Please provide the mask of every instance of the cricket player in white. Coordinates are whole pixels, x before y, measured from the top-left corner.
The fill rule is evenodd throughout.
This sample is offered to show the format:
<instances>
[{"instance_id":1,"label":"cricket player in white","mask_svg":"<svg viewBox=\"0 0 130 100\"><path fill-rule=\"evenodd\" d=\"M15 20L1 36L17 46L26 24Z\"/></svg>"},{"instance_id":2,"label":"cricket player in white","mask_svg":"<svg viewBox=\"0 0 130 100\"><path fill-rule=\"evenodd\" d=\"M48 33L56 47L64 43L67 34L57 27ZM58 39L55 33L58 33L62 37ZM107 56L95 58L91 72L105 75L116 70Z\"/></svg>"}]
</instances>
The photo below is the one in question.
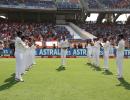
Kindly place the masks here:
<instances>
[{"instance_id":1,"label":"cricket player in white","mask_svg":"<svg viewBox=\"0 0 130 100\"><path fill-rule=\"evenodd\" d=\"M28 48L26 52L27 61L26 70L27 71L31 68L32 62L32 58L31 54L32 56L31 49L31 44L29 40L28 42Z\"/></svg>"},{"instance_id":2,"label":"cricket player in white","mask_svg":"<svg viewBox=\"0 0 130 100\"><path fill-rule=\"evenodd\" d=\"M95 50L94 41L92 41L91 46L92 50L92 54L91 63L93 65L95 65Z\"/></svg>"},{"instance_id":3,"label":"cricket player in white","mask_svg":"<svg viewBox=\"0 0 130 100\"><path fill-rule=\"evenodd\" d=\"M95 44L94 43L95 51L95 55L94 53L95 58L94 65L97 67L99 67L99 63L100 53L100 43L101 43L97 37Z\"/></svg>"},{"instance_id":4,"label":"cricket player in white","mask_svg":"<svg viewBox=\"0 0 130 100\"><path fill-rule=\"evenodd\" d=\"M26 62L27 64L26 52L28 48L28 45L27 45L25 36L21 36L23 37L21 38L24 43L25 43L26 47L23 53L24 58L23 61L24 67L22 69L22 75L25 74L26 66L27 65Z\"/></svg>"},{"instance_id":5,"label":"cricket player in white","mask_svg":"<svg viewBox=\"0 0 130 100\"><path fill-rule=\"evenodd\" d=\"M88 63L90 63L92 58L92 48L91 43L92 45L91 41L90 41L87 46L87 51Z\"/></svg>"},{"instance_id":6,"label":"cricket player in white","mask_svg":"<svg viewBox=\"0 0 130 100\"><path fill-rule=\"evenodd\" d=\"M66 40L64 36L63 38L60 42L61 52L61 65L64 69L65 67L66 62L67 48L69 47L69 43L67 39Z\"/></svg>"},{"instance_id":7,"label":"cricket player in white","mask_svg":"<svg viewBox=\"0 0 130 100\"><path fill-rule=\"evenodd\" d=\"M107 38L104 38L104 43L102 43L102 45L104 49L104 70L107 71L109 70L109 64L108 66L109 62L109 53L110 47L110 43Z\"/></svg>"},{"instance_id":8,"label":"cricket player in white","mask_svg":"<svg viewBox=\"0 0 130 100\"><path fill-rule=\"evenodd\" d=\"M31 47L32 51L31 50L32 54L32 64L35 65L36 64L35 57L35 48L36 50L35 40L33 35L31 35L31 39L32 45Z\"/></svg>"},{"instance_id":9,"label":"cricket player in white","mask_svg":"<svg viewBox=\"0 0 130 100\"><path fill-rule=\"evenodd\" d=\"M34 43L31 47L32 51L32 64L36 64L35 57L35 51L36 47Z\"/></svg>"},{"instance_id":10,"label":"cricket player in white","mask_svg":"<svg viewBox=\"0 0 130 100\"><path fill-rule=\"evenodd\" d=\"M31 49L32 51L31 47L29 47L28 52L28 59L29 57L28 62L28 68L31 68L32 66L32 54Z\"/></svg>"},{"instance_id":11,"label":"cricket player in white","mask_svg":"<svg viewBox=\"0 0 130 100\"><path fill-rule=\"evenodd\" d=\"M33 64L36 64L35 61L34 57L35 59L35 47L34 43L33 38L29 38L29 46L30 44L29 53L29 59L30 57L29 61L29 65L30 67L28 68L31 68Z\"/></svg>"},{"instance_id":12,"label":"cricket player in white","mask_svg":"<svg viewBox=\"0 0 130 100\"><path fill-rule=\"evenodd\" d=\"M28 61L29 57L28 56L28 52L29 47L28 44L28 40L25 41L27 47L28 47L27 49L26 47L25 54L25 59L24 57L25 63L25 72L27 70L28 66Z\"/></svg>"},{"instance_id":13,"label":"cricket player in white","mask_svg":"<svg viewBox=\"0 0 130 100\"><path fill-rule=\"evenodd\" d=\"M117 51L116 55L116 59L117 67L118 76L119 80L121 78L123 78L123 73L122 72L123 68L121 67L123 67L123 63L124 53L125 43L123 35L119 35L119 41L118 46L116 46Z\"/></svg>"},{"instance_id":14,"label":"cricket player in white","mask_svg":"<svg viewBox=\"0 0 130 100\"><path fill-rule=\"evenodd\" d=\"M15 80L17 81L21 81L22 83L23 80L21 74L23 73L24 61L23 63L25 49L27 48L25 43L21 40L22 32L18 32L17 35L15 42L15 50L16 64L16 71Z\"/></svg>"}]
</instances>

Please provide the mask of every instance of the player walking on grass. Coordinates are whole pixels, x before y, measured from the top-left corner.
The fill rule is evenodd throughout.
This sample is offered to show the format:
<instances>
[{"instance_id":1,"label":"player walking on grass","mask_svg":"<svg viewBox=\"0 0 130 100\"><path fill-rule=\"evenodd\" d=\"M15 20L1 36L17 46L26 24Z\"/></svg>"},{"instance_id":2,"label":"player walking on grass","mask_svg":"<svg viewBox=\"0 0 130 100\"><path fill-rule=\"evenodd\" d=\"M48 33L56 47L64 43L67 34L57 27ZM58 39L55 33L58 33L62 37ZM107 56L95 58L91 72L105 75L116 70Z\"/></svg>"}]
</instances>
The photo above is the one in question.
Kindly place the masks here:
<instances>
[{"instance_id":1,"label":"player walking on grass","mask_svg":"<svg viewBox=\"0 0 130 100\"><path fill-rule=\"evenodd\" d=\"M64 36L60 42L61 54L61 66L64 70L65 68L66 62L67 48L69 47L69 43L67 39L66 39Z\"/></svg>"}]
</instances>

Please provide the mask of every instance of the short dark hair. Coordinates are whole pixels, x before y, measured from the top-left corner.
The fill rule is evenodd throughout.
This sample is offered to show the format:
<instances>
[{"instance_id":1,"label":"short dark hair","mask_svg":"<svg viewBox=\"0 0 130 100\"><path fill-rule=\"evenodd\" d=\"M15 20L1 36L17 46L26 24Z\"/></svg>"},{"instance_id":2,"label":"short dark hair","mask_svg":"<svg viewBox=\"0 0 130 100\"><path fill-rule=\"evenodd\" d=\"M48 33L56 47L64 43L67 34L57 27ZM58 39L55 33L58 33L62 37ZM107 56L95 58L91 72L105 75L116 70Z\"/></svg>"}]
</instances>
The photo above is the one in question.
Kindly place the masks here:
<instances>
[{"instance_id":1,"label":"short dark hair","mask_svg":"<svg viewBox=\"0 0 130 100\"><path fill-rule=\"evenodd\" d=\"M103 42L106 42L107 40L106 36L104 39L103 37Z\"/></svg>"},{"instance_id":2,"label":"short dark hair","mask_svg":"<svg viewBox=\"0 0 130 100\"><path fill-rule=\"evenodd\" d=\"M121 39L124 39L124 35L122 34L121 33L118 37Z\"/></svg>"},{"instance_id":3,"label":"short dark hair","mask_svg":"<svg viewBox=\"0 0 130 100\"><path fill-rule=\"evenodd\" d=\"M22 36L22 32L20 31L18 31L17 34L18 37L21 37Z\"/></svg>"},{"instance_id":4,"label":"short dark hair","mask_svg":"<svg viewBox=\"0 0 130 100\"><path fill-rule=\"evenodd\" d=\"M26 37L22 35L21 38L23 41L27 38Z\"/></svg>"}]
</instances>

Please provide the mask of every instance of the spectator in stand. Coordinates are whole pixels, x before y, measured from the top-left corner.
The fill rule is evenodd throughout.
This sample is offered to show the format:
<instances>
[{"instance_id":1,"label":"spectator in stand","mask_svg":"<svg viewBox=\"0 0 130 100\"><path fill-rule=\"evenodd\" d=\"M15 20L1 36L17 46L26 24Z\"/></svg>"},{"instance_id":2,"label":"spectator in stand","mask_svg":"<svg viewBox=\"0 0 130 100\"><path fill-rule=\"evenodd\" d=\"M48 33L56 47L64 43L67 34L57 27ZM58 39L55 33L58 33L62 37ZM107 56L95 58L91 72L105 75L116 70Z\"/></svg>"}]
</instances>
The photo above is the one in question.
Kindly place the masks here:
<instances>
[{"instance_id":1,"label":"spectator in stand","mask_svg":"<svg viewBox=\"0 0 130 100\"><path fill-rule=\"evenodd\" d=\"M11 37L15 37L13 35L17 33L18 29L19 30L23 32L23 35L29 36L33 34L35 39L35 41L56 41L61 37L66 36L68 40L69 39L73 38L72 37L70 34L70 32L63 26L56 26L55 24L49 23L25 23L13 22L9 22L1 21L0 26L0 39L5 41L6 43L6 45L4 46L8 47L9 41L10 41L14 38Z\"/></svg>"},{"instance_id":2,"label":"spectator in stand","mask_svg":"<svg viewBox=\"0 0 130 100\"><path fill-rule=\"evenodd\" d=\"M78 49L82 49L83 47L82 43L79 43L78 45Z\"/></svg>"},{"instance_id":3,"label":"spectator in stand","mask_svg":"<svg viewBox=\"0 0 130 100\"><path fill-rule=\"evenodd\" d=\"M85 0L87 6L91 9L98 9L96 8L100 9L106 7L104 8L115 9L121 9L119 8L123 9L121 8L126 8L126 9L130 7L130 1L128 0Z\"/></svg>"},{"instance_id":4,"label":"spectator in stand","mask_svg":"<svg viewBox=\"0 0 130 100\"><path fill-rule=\"evenodd\" d=\"M123 33L123 34L125 38L125 43L127 44L126 47L130 48L130 43L128 41L130 37L130 25L118 24L104 24L106 23L102 24L91 23L88 23L84 24L80 24L79 26L83 29L92 34L98 37L104 38L102 37L107 37L111 38L111 40L112 44L116 44L115 43L117 36L118 35L121 33Z\"/></svg>"},{"instance_id":5,"label":"spectator in stand","mask_svg":"<svg viewBox=\"0 0 130 100\"><path fill-rule=\"evenodd\" d=\"M51 0L0 0L0 4L7 5L11 5L16 6L17 5L18 6L20 4L24 4L24 6L32 6L36 7L36 6L40 7L49 8L55 8L56 6L55 7L55 2L53 0L49 1Z\"/></svg>"},{"instance_id":6,"label":"spectator in stand","mask_svg":"<svg viewBox=\"0 0 130 100\"><path fill-rule=\"evenodd\" d=\"M53 49L56 49L56 45L54 43L53 45Z\"/></svg>"},{"instance_id":7,"label":"spectator in stand","mask_svg":"<svg viewBox=\"0 0 130 100\"><path fill-rule=\"evenodd\" d=\"M73 48L76 49L77 49L77 47L76 43L74 43Z\"/></svg>"},{"instance_id":8,"label":"spectator in stand","mask_svg":"<svg viewBox=\"0 0 130 100\"><path fill-rule=\"evenodd\" d=\"M56 0L57 8L60 9L80 9L81 8L80 5L80 0Z\"/></svg>"}]
</instances>

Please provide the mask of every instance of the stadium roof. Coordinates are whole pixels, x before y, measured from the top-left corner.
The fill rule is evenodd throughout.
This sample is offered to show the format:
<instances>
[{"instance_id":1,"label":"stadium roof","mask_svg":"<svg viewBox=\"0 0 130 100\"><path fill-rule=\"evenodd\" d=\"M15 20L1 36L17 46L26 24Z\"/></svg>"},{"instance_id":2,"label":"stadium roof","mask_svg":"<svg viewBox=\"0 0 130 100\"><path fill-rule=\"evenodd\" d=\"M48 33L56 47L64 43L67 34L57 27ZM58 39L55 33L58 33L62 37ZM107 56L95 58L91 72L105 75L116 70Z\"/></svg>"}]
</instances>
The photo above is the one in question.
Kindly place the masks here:
<instances>
[{"instance_id":1,"label":"stadium roof","mask_svg":"<svg viewBox=\"0 0 130 100\"><path fill-rule=\"evenodd\" d=\"M122 22L127 21L128 17L129 19L130 14L124 14L120 15L116 21L124 21Z\"/></svg>"},{"instance_id":2,"label":"stadium roof","mask_svg":"<svg viewBox=\"0 0 130 100\"><path fill-rule=\"evenodd\" d=\"M0 18L6 19L6 16L0 15Z\"/></svg>"},{"instance_id":3,"label":"stadium roof","mask_svg":"<svg viewBox=\"0 0 130 100\"><path fill-rule=\"evenodd\" d=\"M111 17L113 22L114 18L116 23L117 22L126 22L130 16L130 13L120 14L116 14L118 13L114 14L115 17ZM89 13L91 14L87 16L86 21L88 21L97 22L99 15L102 15L99 13ZM102 22L105 22L106 21L106 17L104 17L103 19L102 17ZM116 16L117 18L115 20L115 18ZM107 13L106 12L106 14L107 14Z\"/></svg>"},{"instance_id":4,"label":"stadium roof","mask_svg":"<svg viewBox=\"0 0 130 100\"><path fill-rule=\"evenodd\" d=\"M99 15L98 13L91 13L89 17L86 18L86 21L97 21L97 19Z\"/></svg>"}]
</instances>

